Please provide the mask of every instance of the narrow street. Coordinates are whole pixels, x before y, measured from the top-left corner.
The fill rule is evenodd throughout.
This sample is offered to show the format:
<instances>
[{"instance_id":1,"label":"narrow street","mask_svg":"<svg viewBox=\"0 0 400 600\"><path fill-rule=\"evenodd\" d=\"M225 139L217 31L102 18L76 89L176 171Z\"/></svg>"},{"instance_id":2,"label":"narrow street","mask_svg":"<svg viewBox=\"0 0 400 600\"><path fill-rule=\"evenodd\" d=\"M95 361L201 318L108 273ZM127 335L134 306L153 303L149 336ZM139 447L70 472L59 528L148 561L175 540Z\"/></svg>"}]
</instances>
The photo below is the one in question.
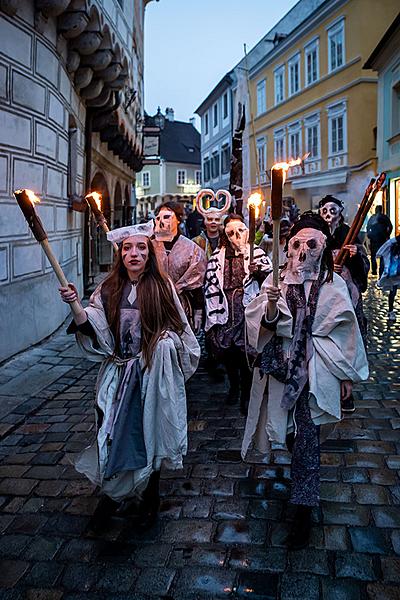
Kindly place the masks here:
<instances>
[{"instance_id":1,"label":"narrow street","mask_svg":"<svg viewBox=\"0 0 400 600\"><path fill-rule=\"evenodd\" d=\"M283 542L292 518L287 503L289 491L289 455L283 448L274 448L272 464L243 464L239 452L244 423L237 407L223 406L224 384L212 384L201 366L188 385L190 445L183 472L163 472L161 513L157 524L146 534L137 535L129 520L115 519L101 538L84 537L84 529L99 500L93 487L72 468L68 456L82 449L93 434L93 390L98 366L80 357L73 339L61 330L47 341L15 357L0 368L1 395L0 400L0 600L152 599L239 598L298 600L394 600L400 598L400 453L400 383L396 377L400 364L399 305L397 301L398 321L387 328L387 301L371 282L365 300L370 322L370 380L357 387L357 412L344 420L322 448L322 509L315 514L310 548L288 553Z\"/></svg>"}]
</instances>

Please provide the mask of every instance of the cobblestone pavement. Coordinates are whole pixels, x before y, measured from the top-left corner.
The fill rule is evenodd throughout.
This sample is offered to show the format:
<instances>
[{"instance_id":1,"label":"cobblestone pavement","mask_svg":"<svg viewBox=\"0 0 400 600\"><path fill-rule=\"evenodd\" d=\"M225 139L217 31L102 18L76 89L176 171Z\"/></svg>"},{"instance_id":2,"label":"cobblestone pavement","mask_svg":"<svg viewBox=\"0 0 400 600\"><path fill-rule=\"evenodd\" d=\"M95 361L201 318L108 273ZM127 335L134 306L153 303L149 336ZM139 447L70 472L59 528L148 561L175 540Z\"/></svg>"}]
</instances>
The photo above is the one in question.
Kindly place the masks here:
<instances>
[{"instance_id":1,"label":"cobblestone pavement","mask_svg":"<svg viewBox=\"0 0 400 600\"><path fill-rule=\"evenodd\" d=\"M240 598L296 600L392 600L400 598L400 455L399 319L389 330L386 321L386 299L372 285L366 296L367 311L371 317L370 346L371 375L369 381L357 387L357 411L338 426L334 435L324 444L322 458L322 509L315 512L310 548L288 553L283 542L292 517L287 503L289 488L289 456L283 448L274 449L272 463L243 464L238 453L245 420L238 415L238 407L226 408L223 403L224 384L213 385L201 367L189 384L189 451L182 473L163 473L161 516L149 533L138 535L129 520L115 519L101 538L84 537L85 527L99 500L93 487L69 465L68 454L81 450L93 433L92 402L97 367L80 357L73 340L61 331L46 342L16 357L0 368L0 600L61 600L122 600L214 598Z\"/></svg>"}]
</instances>

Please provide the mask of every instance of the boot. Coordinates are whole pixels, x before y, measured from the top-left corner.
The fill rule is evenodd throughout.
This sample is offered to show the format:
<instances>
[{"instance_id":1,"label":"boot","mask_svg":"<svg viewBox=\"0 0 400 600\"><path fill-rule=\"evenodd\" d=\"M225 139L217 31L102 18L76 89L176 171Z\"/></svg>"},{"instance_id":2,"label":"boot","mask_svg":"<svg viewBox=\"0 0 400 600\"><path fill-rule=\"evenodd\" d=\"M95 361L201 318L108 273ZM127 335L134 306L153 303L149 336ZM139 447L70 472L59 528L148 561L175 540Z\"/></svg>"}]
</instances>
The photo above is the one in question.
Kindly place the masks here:
<instances>
[{"instance_id":1,"label":"boot","mask_svg":"<svg viewBox=\"0 0 400 600\"><path fill-rule=\"evenodd\" d=\"M107 526L111 518L115 513L118 508L120 503L111 499L110 497L103 495L101 499L88 523L87 530L86 528L87 533L96 535L102 533Z\"/></svg>"},{"instance_id":2,"label":"boot","mask_svg":"<svg viewBox=\"0 0 400 600\"><path fill-rule=\"evenodd\" d=\"M298 505L293 524L287 540L287 545L289 550L299 550L304 548L308 545L311 529L311 517L312 507L302 505Z\"/></svg>"},{"instance_id":3,"label":"boot","mask_svg":"<svg viewBox=\"0 0 400 600\"><path fill-rule=\"evenodd\" d=\"M160 471L154 471L151 475L147 486L143 494L141 502L139 506L139 513L135 518L135 528L139 533L144 532L151 528L155 523L157 519L160 505L159 485L160 475Z\"/></svg>"}]
</instances>

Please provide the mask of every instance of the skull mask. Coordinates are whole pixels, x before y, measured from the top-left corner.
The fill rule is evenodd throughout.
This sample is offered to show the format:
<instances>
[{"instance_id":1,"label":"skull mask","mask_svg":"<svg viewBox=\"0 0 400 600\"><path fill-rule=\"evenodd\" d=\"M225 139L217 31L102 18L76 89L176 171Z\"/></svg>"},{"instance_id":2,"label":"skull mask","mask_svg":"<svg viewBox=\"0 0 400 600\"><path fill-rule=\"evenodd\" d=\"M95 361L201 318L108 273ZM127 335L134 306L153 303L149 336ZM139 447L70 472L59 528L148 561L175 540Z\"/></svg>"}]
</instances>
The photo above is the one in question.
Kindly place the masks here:
<instances>
[{"instance_id":1,"label":"skull mask","mask_svg":"<svg viewBox=\"0 0 400 600\"><path fill-rule=\"evenodd\" d=\"M320 207L319 212L322 217L328 224L330 228L331 233L333 233L339 224L341 214L343 209L339 205L334 202L327 202L322 206Z\"/></svg>"},{"instance_id":2,"label":"skull mask","mask_svg":"<svg viewBox=\"0 0 400 600\"><path fill-rule=\"evenodd\" d=\"M225 227L225 232L228 239L230 243L236 254L244 254L246 246L248 239L248 229L242 221L238 220L229 221Z\"/></svg>"},{"instance_id":3,"label":"skull mask","mask_svg":"<svg viewBox=\"0 0 400 600\"><path fill-rule=\"evenodd\" d=\"M175 214L171 209L167 208L163 208L156 217L155 222L155 226L154 231L156 240L159 241L166 241L164 242L172 241L177 234L178 230L178 220Z\"/></svg>"},{"instance_id":4,"label":"skull mask","mask_svg":"<svg viewBox=\"0 0 400 600\"><path fill-rule=\"evenodd\" d=\"M204 218L206 229L208 234L211 234L211 236L217 236L221 226L222 216L218 210L214 209L209 209L205 214Z\"/></svg>"},{"instance_id":5,"label":"skull mask","mask_svg":"<svg viewBox=\"0 0 400 600\"><path fill-rule=\"evenodd\" d=\"M319 277L320 268L323 252L326 246L326 237L321 231L311 228L304 228L289 240L288 247L288 254L287 273L285 279L285 283L290 284L301 284L308 280L315 280Z\"/></svg>"}]
</instances>

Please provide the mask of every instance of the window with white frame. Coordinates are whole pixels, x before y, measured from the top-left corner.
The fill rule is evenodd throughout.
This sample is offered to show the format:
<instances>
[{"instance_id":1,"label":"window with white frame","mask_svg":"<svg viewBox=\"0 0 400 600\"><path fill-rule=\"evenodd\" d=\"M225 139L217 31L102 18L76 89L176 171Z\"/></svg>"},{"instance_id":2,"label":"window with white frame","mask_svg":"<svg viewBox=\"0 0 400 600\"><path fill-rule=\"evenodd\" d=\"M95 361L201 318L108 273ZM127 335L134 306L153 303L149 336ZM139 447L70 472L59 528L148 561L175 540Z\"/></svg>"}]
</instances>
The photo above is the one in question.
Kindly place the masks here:
<instances>
[{"instance_id":1,"label":"window with white frame","mask_svg":"<svg viewBox=\"0 0 400 600\"><path fill-rule=\"evenodd\" d=\"M211 159L211 174L213 179L215 179L219 177L219 166L220 168L219 159L219 153L217 152L213 152Z\"/></svg>"},{"instance_id":2,"label":"window with white frame","mask_svg":"<svg viewBox=\"0 0 400 600\"><path fill-rule=\"evenodd\" d=\"M214 129L218 127L218 105L216 102L213 107L213 127Z\"/></svg>"},{"instance_id":3,"label":"window with white frame","mask_svg":"<svg viewBox=\"0 0 400 600\"><path fill-rule=\"evenodd\" d=\"M400 133L400 79L392 87L392 137Z\"/></svg>"},{"instance_id":4,"label":"window with white frame","mask_svg":"<svg viewBox=\"0 0 400 600\"><path fill-rule=\"evenodd\" d=\"M209 114L207 111L204 116L204 134L206 137L209 133Z\"/></svg>"},{"instance_id":5,"label":"window with white frame","mask_svg":"<svg viewBox=\"0 0 400 600\"><path fill-rule=\"evenodd\" d=\"M275 104L278 104L284 101L285 97L285 66L283 65L276 69L274 73L275 95Z\"/></svg>"},{"instance_id":6,"label":"window with white frame","mask_svg":"<svg viewBox=\"0 0 400 600\"><path fill-rule=\"evenodd\" d=\"M305 47L305 85L308 86L316 82L319 78L319 39L315 39L307 45Z\"/></svg>"},{"instance_id":7,"label":"window with white frame","mask_svg":"<svg viewBox=\"0 0 400 600\"><path fill-rule=\"evenodd\" d=\"M223 120L225 120L227 119L229 114L228 97L228 92L225 92L223 96Z\"/></svg>"},{"instance_id":8,"label":"window with white frame","mask_svg":"<svg viewBox=\"0 0 400 600\"><path fill-rule=\"evenodd\" d=\"M209 157L208 157L204 159L203 164L203 178L205 182L209 181L211 177L211 170L210 161Z\"/></svg>"},{"instance_id":9,"label":"window with white frame","mask_svg":"<svg viewBox=\"0 0 400 600\"><path fill-rule=\"evenodd\" d=\"M267 156L267 148L265 136L257 139L256 144L257 151L258 171L260 176L260 180L256 183L264 183L266 178Z\"/></svg>"},{"instance_id":10,"label":"window with white frame","mask_svg":"<svg viewBox=\"0 0 400 600\"><path fill-rule=\"evenodd\" d=\"M230 148L229 144L225 144L222 146L221 153L221 173L223 174L227 174L230 170Z\"/></svg>"},{"instance_id":11,"label":"window with white frame","mask_svg":"<svg viewBox=\"0 0 400 600\"><path fill-rule=\"evenodd\" d=\"M288 155L289 159L294 159L294 160L302 156L301 123L297 122L292 124L288 128Z\"/></svg>"},{"instance_id":12,"label":"window with white frame","mask_svg":"<svg viewBox=\"0 0 400 600\"><path fill-rule=\"evenodd\" d=\"M265 112L267 107L266 106L266 80L264 79L257 83L257 115L259 115Z\"/></svg>"},{"instance_id":13,"label":"window with white frame","mask_svg":"<svg viewBox=\"0 0 400 600\"><path fill-rule=\"evenodd\" d=\"M288 61L288 68L289 90L289 96L296 94L300 89L300 53L299 52Z\"/></svg>"},{"instance_id":14,"label":"window with white frame","mask_svg":"<svg viewBox=\"0 0 400 600\"><path fill-rule=\"evenodd\" d=\"M196 170L195 173L195 181L196 185L201 185L201 172L200 170Z\"/></svg>"},{"instance_id":15,"label":"window with white frame","mask_svg":"<svg viewBox=\"0 0 400 600\"><path fill-rule=\"evenodd\" d=\"M178 169L177 172L177 185L185 185L186 183L186 170Z\"/></svg>"},{"instance_id":16,"label":"window with white frame","mask_svg":"<svg viewBox=\"0 0 400 600\"><path fill-rule=\"evenodd\" d=\"M143 188L147 188L151 187L151 176L149 171L146 171L142 172L142 186Z\"/></svg>"},{"instance_id":17,"label":"window with white frame","mask_svg":"<svg viewBox=\"0 0 400 600\"><path fill-rule=\"evenodd\" d=\"M346 102L342 102L336 105L332 105L327 109L328 115L328 135L329 155L341 154L342 153L347 152L347 117Z\"/></svg>"},{"instance_id":18,"label":"window with white frame","mask_svg":"<svg viewBox=\"0 0 400 600\"><path fill-rule=\"evenodd\" d=\"M315 159L320 157L320 117L319 113L315 114L316 115L311 115L305 119L305 133L306 153L309 153L308 159Z\"/></svg>"},{"instance_id":19,"label":"window with white frame","mask_svg":"<svg viewBox=\"0 0 400 600\"><path fill-rule=\"evenodd\" d=\"M274 158L275 162L284 162L286 159L286 138L284 129L281 129L274 132Z\"/></svg>"},{"instance_id":20,"label":"window with white frame","mask_svg":"<svg viewBox=\"0 0 400 600\"><path fill-rule=\"evenodd\" d=\"M335 70L344 65L345 61L345 47L344 18L328 29L328 63L330 72Z\"/></svg>"}]
</instances>

